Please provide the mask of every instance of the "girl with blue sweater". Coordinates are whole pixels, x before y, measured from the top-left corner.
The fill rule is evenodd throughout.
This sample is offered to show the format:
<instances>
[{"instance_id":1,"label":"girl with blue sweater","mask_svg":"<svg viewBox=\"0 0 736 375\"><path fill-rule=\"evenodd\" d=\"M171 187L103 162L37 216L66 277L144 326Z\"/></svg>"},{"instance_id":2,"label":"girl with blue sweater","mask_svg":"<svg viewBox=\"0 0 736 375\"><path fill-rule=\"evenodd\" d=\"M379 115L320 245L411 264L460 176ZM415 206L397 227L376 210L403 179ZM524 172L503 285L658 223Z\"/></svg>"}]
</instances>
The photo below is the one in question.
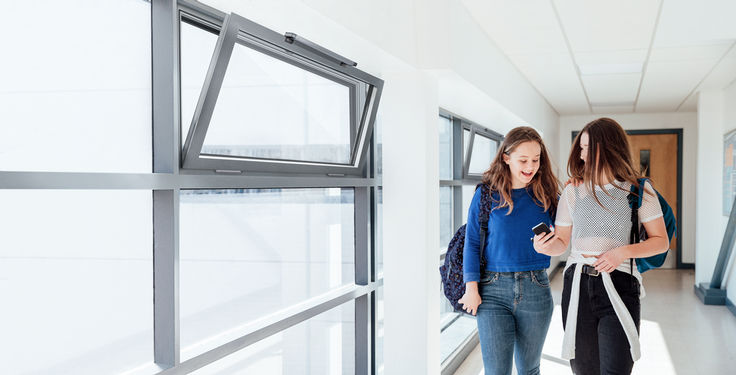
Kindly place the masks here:
<instances>
[{"instance_id":1,"label":"girl with blue sweater","mask_svg":"<svg viewBox=\"0 0 736 375\"><path fill-rule=\"evenodd\" d=\"M466 292L460 300L467 312L476 315L482 354L486 375L511 374L514 356L519 374L538 374L542 349L554 307L546 271L550 264L550 257L536 252L530 239L534 236L531 228L542 222L551 226L559 197L560 186L552 171L550 159L540 135L531 127L517 127L508 133L489 168L483 175L482 183L489 186L492 205L488 222L488 237L481 243L478 219L481 189L477 189L469 208L464 249L463 267ZM480 269L481 251L486 263L485 269Z\"/></svg>"}]
</instances>

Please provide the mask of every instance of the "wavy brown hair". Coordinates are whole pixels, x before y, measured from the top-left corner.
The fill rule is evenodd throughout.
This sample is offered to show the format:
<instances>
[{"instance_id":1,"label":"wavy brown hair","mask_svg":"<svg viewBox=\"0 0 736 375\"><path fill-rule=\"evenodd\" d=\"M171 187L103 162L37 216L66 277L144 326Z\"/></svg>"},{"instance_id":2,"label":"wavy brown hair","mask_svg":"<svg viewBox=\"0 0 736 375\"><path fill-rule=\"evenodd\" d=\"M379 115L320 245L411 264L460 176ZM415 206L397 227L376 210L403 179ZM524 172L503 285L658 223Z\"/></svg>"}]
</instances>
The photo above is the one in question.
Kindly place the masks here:
<instances>
[{"instance_id":1,"label":"wavy brown hair","mask_svg":"<svg viewBox=\"0 0 736 375\"><path fill-rule=\"evenodd\" d=\"M610 195L604 188L603 175L621 182L629 182L639 188L638 180L641 176L633 166L628 138L624 130L615 120L603 117L589 122L576 137L572 146L568 162L568 173L572 179L581 180L591 192L597 203L603 207L596 194L594 186L599 186L606 194ZM589 142L586 160L580 158L582 150L580 143L581 135L588 133ZM613 184L616 189L628 191L617 185Z\"/></svg>"},{"instance_id":2,"label":"wavy brown hair","mask_svg":"<svg viewBox=\"0 0 736 375\"><path fill-rule=\"evenodd\" d=\"M553 172L550 158L540 135L532 127L518 127L511 130L506 136L488 170L483 173L482 183L487 184L491 191L499 192L499 205L493 209L509 207L507 215L513 211L513 202L511 198L512 178L510 169L504 160L503 155L509 155L514 152L519 145L526 142L535 142L540 145L541 150L540 155L539 168L527 188L530 188L537 205L552 213L556 212L558 198L560 191L560 184Z\"/></svg>"}]
</instances>

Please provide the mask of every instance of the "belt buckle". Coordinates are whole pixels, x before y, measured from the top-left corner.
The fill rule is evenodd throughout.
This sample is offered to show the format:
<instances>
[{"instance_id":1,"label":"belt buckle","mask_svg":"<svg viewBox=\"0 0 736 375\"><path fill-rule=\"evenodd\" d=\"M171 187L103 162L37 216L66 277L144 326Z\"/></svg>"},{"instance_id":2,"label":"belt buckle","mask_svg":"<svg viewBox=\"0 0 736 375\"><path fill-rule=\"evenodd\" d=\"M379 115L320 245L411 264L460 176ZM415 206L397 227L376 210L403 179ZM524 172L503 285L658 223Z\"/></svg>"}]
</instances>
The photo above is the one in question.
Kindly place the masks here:
<instances>
[{"instance_id":1,"label":"belt buckle","mask_svg":"<svg viewBox=\"0 0 736 375\"><path fill-rule=\"evenodd\" d=\"M592 276L599 276L600 274L600 272L590 265L584 264L582 268L582 273Z\"/></svg>"}]
</instances>

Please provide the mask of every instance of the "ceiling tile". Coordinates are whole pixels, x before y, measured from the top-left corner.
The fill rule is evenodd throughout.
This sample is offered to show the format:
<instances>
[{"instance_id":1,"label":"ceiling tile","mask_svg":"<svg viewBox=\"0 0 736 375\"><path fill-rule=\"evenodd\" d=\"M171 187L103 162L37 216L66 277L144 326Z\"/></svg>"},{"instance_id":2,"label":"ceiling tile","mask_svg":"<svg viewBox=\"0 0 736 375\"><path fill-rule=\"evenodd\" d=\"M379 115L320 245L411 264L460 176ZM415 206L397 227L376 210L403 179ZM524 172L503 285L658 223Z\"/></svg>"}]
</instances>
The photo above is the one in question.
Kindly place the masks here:
<instances>
[{"instance_id":1,"label":"ceiling tile","mask_svg":"<svg viewBox=\"0 0 736 375\"><path fill-rule=\"evenodd\" d=\"M612 74L610 75L592 75L582 76L583 83L587 92L591 105L606 103L634 103L641 78L641 74Z\"/></svg>"},{"instance_id":2,"label":"ceiling tile","mask_svg":"<svg viewBox=\"0 0 736 375\"><path fill-rule=\"evenodd\" d=\"M555 109L559 114L584 113L589 113L588 104L569 55L565 53L541 56L537 55L510 55L510 59Z\"/></svg>"},{"instance_id":3,"label":"ceiling tile","mask_svg":"<svg viewBox=\"0 0 736 375\"><path fill-rule=\"evenodd\" d=\"M575 58L575 62L579 65L612 64L643 63L646 59L648 49L635 49L633 50L613 50L605 51L583 52L577 52L574 54Z\"/></svg>"},{"instance_id":4,"label":"ceiling tile","mask_svg":"<svg viewBox=\"0 0 736 375\"><path fill-rule=\"evenodd\" d=\"M462 0L462 2L477 22L506 54L527 53L553 53L568 52L562 32L556 19L551 5L548 0L509 1L499 0Z\"/></svg>"},{"instance_id":5,"label":"ceiling tile","mask_svg":"<svg viewBox=\"0 0 736 375\"><path fill-rule=\"evenodd\" d=\"M633 103L632 105L610 106L592 106L592 112L596 114L612 114L625 113L629 113L633 112Z\"/></svg>"},{"instance_id":6,"label":"ceiling tile","mask_svg":"<svg viewBox=\"0 0 736 375\"><path fill-rule=\"evenodd\" d=\"M667 47L653 48L649 60L651 62L681 61L692 60L710 60L715 62L722 58L731 46L733 42L708 45L700 45L680 47Z\"/></svg>"},{"instance_id":7,"label":"ceiling tile","mask_svg":"<svg viewBox=\"0 0 736 375\"><path fill-rule=\"evenodd\" d=\"M654 29L660 1L648 0L644 1L639 0L598 1L582 0L553 0L573 52L611 50L625 50L648 49L650 44Z\"/></svg>"},{"instance_id":8,"label":"ceiling tile","mask_svg":"<svg viewBox=\"0 0 736 375\"><path fill-rule=\"evenodd\" d=\"M636 108L636 112L649 111L675 111L680 104L713 67L713 62L705 61L679 61L677 62L652 62L648 64Z\"/></svg>"},{"instance_id":9,"label":"ceiling tile","mask_svg":"<svg viewBox=\"0 0 736 375\"><path fill-rule=\"evenodd\" d=\"M654 43L654 47L684 46L726 41L736 39L736 22L733 21L736 14L736 1L730 0L715 0L701 1L679 0L669 0L664 2Z\"/></svg>"},{"instance_id":10,"label":"ceiling tile","mask_svg":"<svg viewBox=\"0 0 736 375\"><path fill-rule=\"evenodd\" d=\"M732 83L736 77L736 47L732 47L725 57L720 61L701 84L698 88L698 90L709 89L723 89Z\"/></svg>"}]
</instances>

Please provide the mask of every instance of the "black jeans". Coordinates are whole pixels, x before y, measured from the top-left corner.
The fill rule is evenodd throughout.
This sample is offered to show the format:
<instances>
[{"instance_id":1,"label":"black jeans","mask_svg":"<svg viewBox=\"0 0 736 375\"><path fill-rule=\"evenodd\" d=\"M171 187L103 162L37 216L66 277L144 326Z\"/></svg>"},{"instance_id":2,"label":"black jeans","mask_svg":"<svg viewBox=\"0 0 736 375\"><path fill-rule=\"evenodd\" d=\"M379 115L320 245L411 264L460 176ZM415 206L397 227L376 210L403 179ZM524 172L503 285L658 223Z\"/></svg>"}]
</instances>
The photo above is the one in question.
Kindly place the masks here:
<instances>
[{"instance_id":1,"label":"black jeans","mask_svg":"<svg viewBox=\"0 0 736 375\"><path fill-rule=\"evenodd\" d=\"M628 339L607 295L601 276L590 276L582 273L580 283L579 299L575 345L575 358L570 361L573 372L580 375L617 374L630 374L633 366ZM610 275L616 290L630 313L638 332L640 324L639 282L630 274L619 271L614 271ZM565 273L562 300L562 310L563 328L566 322L575 267L571 266Z\"/></svg>"}]
</instances>

